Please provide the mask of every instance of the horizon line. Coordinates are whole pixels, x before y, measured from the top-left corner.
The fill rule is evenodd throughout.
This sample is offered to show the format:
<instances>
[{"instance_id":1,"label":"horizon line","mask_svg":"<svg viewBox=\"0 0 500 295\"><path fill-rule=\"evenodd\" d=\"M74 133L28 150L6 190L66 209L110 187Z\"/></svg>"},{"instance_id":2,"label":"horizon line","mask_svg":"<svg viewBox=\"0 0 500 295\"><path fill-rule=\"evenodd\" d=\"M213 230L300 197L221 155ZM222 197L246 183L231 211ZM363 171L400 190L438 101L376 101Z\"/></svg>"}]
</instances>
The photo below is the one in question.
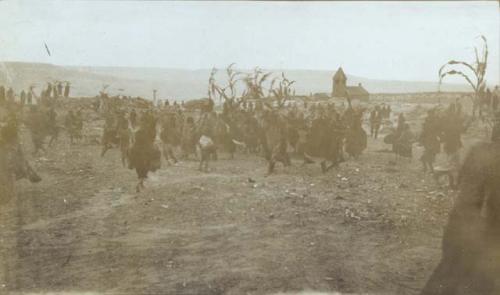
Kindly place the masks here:
<instances>
[{"instance_id":1,"label":"horizon line","mask_svg":"<svg viewBox=\"0 0 500 295\"><path fill-rule=\"evenodd\" d=\"M222 67L192 68L187 68L159 66L135 66L125 65L121 66L111 65L82 65L60 64L45 62L14 60L1 60L0 64L12 63L35 64L49 65L58 67L85 68L114 68L157 69L172 70L189 71L193 72L198 71L209 71L214 68L218 70L223 70L227 69ZM344 66L340 65L335 70L304 68L268 68L264 67L242 68L235 68L244 71L250 71L256 68L269 71L305 71L328 72L336 73L337 70ZM439 83L439 81L427 80L411 80L391 79L369 78L362 75L359 75L347 73L348 76L370 80L377 81L403 82L424 83ZM461 83L445 82L440 85L458 85L467 86L467 83ZM231 63L236 65L238 63ZM496 85L494 82L492 85Z\"/></svg>"}]
</instances>

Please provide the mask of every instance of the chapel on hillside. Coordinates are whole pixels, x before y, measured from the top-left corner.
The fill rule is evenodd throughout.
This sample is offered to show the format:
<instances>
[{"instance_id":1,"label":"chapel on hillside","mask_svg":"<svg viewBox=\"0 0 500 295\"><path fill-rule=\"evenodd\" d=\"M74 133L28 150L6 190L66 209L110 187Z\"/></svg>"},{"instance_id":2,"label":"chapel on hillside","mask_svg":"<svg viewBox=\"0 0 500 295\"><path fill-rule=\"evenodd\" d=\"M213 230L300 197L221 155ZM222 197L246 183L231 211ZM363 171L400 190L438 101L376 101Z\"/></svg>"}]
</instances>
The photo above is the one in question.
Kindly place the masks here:
<instances>
[{"instance_id":1,"label":"chapel on hillside","mask_svg":"<svg viewBox=\"0 0 500 295\"><path fill-rule=\"evenodd\" d=\"M332 87L332 97L337 98L344 98L349 97L352 99L357 99L363 101L369 101L369 92L363 87L361 83L358 84L358 86L347 86L346 81L347 83L347 78L341 66L335 74L332 79L333 80Z\"/></svg>"}]
</instances>

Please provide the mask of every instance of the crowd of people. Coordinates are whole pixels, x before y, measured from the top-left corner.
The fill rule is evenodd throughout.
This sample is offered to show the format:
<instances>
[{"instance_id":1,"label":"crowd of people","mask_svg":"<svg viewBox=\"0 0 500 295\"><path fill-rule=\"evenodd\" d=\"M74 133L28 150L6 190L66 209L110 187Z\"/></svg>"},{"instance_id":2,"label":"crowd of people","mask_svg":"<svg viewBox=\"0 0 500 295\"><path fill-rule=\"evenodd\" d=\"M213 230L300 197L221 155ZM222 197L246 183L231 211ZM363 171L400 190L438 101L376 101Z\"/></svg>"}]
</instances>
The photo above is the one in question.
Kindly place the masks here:
<instances>
[{"instance_id":1,"label":"crowd of people","mask_svg":"<svg viewBox=\"0 0 500 295\"><path fill-rule=\"evenodd\" d=\"M473 116L479 115L478 116L483 118L483 115L491 111L496 112L500 110L500 90L497 84L492 92L489 88L483 87L479 90L478 97L479 98L474 101Z\"/></svg>"},{"instance_id":2,"label":"crowd of people","mask_svg":"<svg viewBox=\"0 0 500 295\"><path fill-rule=\"evenodd\" d=\"M358 158L367 147L368 135L363 126L366 120L372 139L377 140L381 129L389 125L383 142L392 145L392 151L398 156L412 158L413 143L418 142L425 149L420 159L425 170L433 172L436 155L443 150L449 158L450 170L458 171L459 162L458 152L461 147L461 135L468 126L460 103L452 103L446 110L442 106L429 110L418 137L406 120L404 113L400 113L394 128L391 120L392 110L389 104L374 105L371 109L344 104L291 101L279 107L267 100L226 100L217 111L213 99L207 99L180 103L160 100L154 102L138 97L110 96L102 92L87 105L61 113L60 99L69 95L69 82L63 87L60 82L55 85L48 83L36 104L25 105L21 100L11 100L12 87L7 91L6 100L0 100L2 105L11 105L10 109L19 117L30 132L35 155L44 150L46 138L48 147L56 142L61 130L67 132L71 145L83 140L84 126L84 111L92 111L105 122L100 142L102 146L101 157L111 148L119 147L123 165L136 170L140 181L139 191L148 172L159 168L162 155L167 165L176 164L179 159L185 160L193 156L200 161L200 170L209 171L209 161L217 159L220 152L227 152L232 159L238 150L263 156L268 162L267 172L274 173L277 162L289 167L292 157L300 159L304 165L319 161L321 169L324 173L344 161L347 157ZM457 174L453 174L449 185L456 185Z\"/></svg>"},{"instance_id":3,"label":"crowd of people","mask_svg":"<svg viewBox=\"0 0 500 295\"><path fill-rule=\"evenodd\" d=\"M103 157L109 148L115 146L120 147L124 164L128 158L128 166L138 169L134 151L141 149L151 151L142 154L152 154L150 166L159 161L154 139L158 137L161 147L160 151L168 165L177 163L178 159L187 159L193 156L200 160L200 170L208 170L210 161L216 159L221 151L227 152L232 158L238 149L246 153L262 154L268 163L268 172L273 173L277 162L289 167L293 155L302 159L304 164L313 162L315 157L320 159L322 170L326 171L344 160L344 152L351 157L358 157L367 146L367 136L362 126L363 110L350 107L338 108L333 104L323 105L311 104L305 105L290 104L282 108L277 108L259 101L225 101L220 112L215 112L215 103L210 99L204 100L197 104L180 104L167 102L157 105L134 99L102 96L93 101L94 110L105 110L105 121L101 143ZM138 136L142 132L155 135L151 137ZM138 172L139 178L143 180L145 176L143 172ZM143 166L138 170L145 170Z\"/></svg>"},{"instance_id":4,"label":"crowd of people","mask_svg":"<svg viewBox=\"0 0 500 295\"><path fill-rule=\"evenodd\" d=\"M45 102L59 98L68 98L70 94L71 87L69 82L65 82L65 87L62 82L56 82L54 83L48 82L46 87L42 89L38 97L34 91L34 86L30 86L29 89L23 89L17 93L16 93L11 86L7 88L0 84L0 104L10 103L14 103L16 102L21 105L30 105L37 104L38 99L41 102Z\"/></svg>"}]
</instances>

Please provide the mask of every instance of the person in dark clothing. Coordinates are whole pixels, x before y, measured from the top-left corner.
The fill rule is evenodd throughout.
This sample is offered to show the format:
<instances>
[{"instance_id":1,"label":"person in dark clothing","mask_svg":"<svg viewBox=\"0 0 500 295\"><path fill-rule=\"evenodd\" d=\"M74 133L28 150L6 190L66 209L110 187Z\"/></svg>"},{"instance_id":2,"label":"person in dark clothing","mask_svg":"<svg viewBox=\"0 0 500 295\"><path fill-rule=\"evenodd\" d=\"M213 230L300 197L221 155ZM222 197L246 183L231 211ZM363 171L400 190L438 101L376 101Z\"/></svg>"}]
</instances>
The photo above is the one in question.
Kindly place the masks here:
<instances>
[{"instance_id":1,"label":"person in dark clothing","mask_svg":"<svg viewBox=\"0 0 500 295\"><path fill-rule=\"evenodd\" d=\"M101 143L102 146L101 157L104 156L107 151L115 145L119 144L119 139L117 133L117 122L116 118L114 114L106 114L105 121Z\"/></svg>"},{"instance_id":2,"label":"person in dark clothing","mask_svg":"<svg viewBox=\"0 0 500 295\"><path fill-rule=\"evenodd\" d=\"M494 125L492 131L491 141L494 142L500 142L500 112L498 112L495 114Z\"/></svg>"},{"instance_id":3,"label":"person in dark clothing","mask_svg":"<svg viewBox=\"0 0 500 295\"><path fill-rule=\"evenodd\" d=\"M464 130L463 123L461 119L457 114L455 104L451 104L445 115L443 125L443 132L442 136L444 147L444 151L449 155L455 154L462 146L461 135Z\"/></svg>"},{"instance_id":4,"label":"person in dark clothing","mask_svg":"<svg viewBox=\"0 0 500 295\"><path fill-rule=\"evenodd\" d=\"M61 82L58 82L57 87L57 93L56 98L58 98L62 96L63 94L63 86Z\"/></svg>"},{"instance_id":5,"label":"person in dark clothing","mask_svg":"<svg viewBox=\"0 0 500 295\"><path fill-rule=\"evenodd\" d=\"M12 88L10 88L7 90L6 97L7 101L10 103L14 102L15 100L15 96L14 92Z\"/></svg>"},{"instance_id":6,"label":"person in dark clothing","mask_svg":"<svg viewBox=\"0 0 500 295\"><path fill-rule=\"evenodd\" d=\"M373 138L377 139L379 130L382 123L382 119L383 115L382 111L379 106L377 106L372 110L370 114L370 134Z\"/></svg>"},{"instance_id":7,"label":"person in dark clothing","mask_svg":"<svg viewBox=\"0 0 500 295\"><path fill-rule=\"evenodd\" d=\"M6 92L4 86L0 86L0 105L3 105L5 103L6 99Z\"/></svg>"},{"instance_id":8,"label":"person in dark clothing","mask_svg":"<svg viewBox=\"0 0 500 295\"><path fill-rule=\"evenodd\" d=\"M130 139L129 122L125 116L125 113L121 112L118 114L117 123L117 127L116 125L117 130L116 132L118 139L118 144L120 148L122 165L127 167L128 156L128 152L130 143Z\"/></svg>"},{"instance_id":9,"label":"person in dark clothing","mask_svg":"<svg viewBox=\"0 0 500 295\"><path fill-rule=\"evenodd\" d=\"M41 180L40 176L35 172L26 159L20 143L18 131L18 120L15 112L12 111L7 114L6 122L2 122L0 125L0 206L1 206L9 202L15 194L14 183L17 179L27 178L32 183L40 182Z\"/></svg>"},{"instance_id":10,"label":"person in dark clothing","mask_svg":"<svg viewBox=\"0 0 500 295\"><path fill-rule=\"evenodd\" d=\"M403 130L406 121L405 117L403 113L400 113L400 116L399 114L397 124L396 128L393 133L389 135L391 137L392 147L392 151L395 152L396 152L396 142L397 140L400 136Z\"/></svg>"},{"instance_id":11,"label":"person in dark clothing","mask_svg":"<svg viewBox=\"0 0 500 295\"><path fill-rule=\"evenodd\" d=\"M458 179L458 172L460 164L459 150L460 150L462 146L461 135L464 131L464 125L461 118L457 113L455 104L451 104L445 115L443 119L442 126L442 131L440 137L443 144L443 151L447 154L448 160L448 164L450 171L450 186L455 189Z\"/></svg>"},{"instance_id":12,"label":"person in dark clothing","mask_svg":"<svg viewBox=\"0 0 500 295\"><path fill-rule=\"evenodd\" d=\"M434 163L436 155L440 152L440 138L439 136L440 132L439 123L434 111L435 110L430 110L423 124L422 131L420 137L420 144L424 147L424 151L422 155L420 160L422 161L424 172L425 172L429 169L430 173L434 171L433 163Z\"/></svg>"},{"instance_id":13,"label":"person in dark clothing","mask_svg":"<svg viewBox=\"0 0 500 295\"><path fill-rule=\"evenodd\" d=\"M409 124L405 123L399 136L396 140L395 143L395 153L400 156L412 159L412 145L414 141L414 135L410 128Z\"/></svg>"},{"instance_id":14,"label":"person in dark clothing","mask_svg":"<svg viewBox=\"0 0 500 295\"><path fill-rule=\"evenodd\" d=\"M167 162L168 165L170 165L170 160L171 158L174 164L178 162L178 161L174 154L174 148L178 145L180 141L175 118L172 114L165 119L162 125L162 129L160 133L160 138L162 142L162 149L164 158Z\"/></svg>"},{"instance_id":15,"label":"person in dark clothing","mask_svg":"<svg viewBox=\"0 0 500 295\"><path fill-rule=\"evenodd\" d=\"M52 83L48 82L47 87L45 94L46 97L44 98L50 98L52 94L53 88Z\"/></svg>"},{"instance_id":16,"label":"person in dark clothing","mask_svg":"<svg viewBox=\"0 0 500 295\"><path fill-rule=\"evenodd\" d=\"M27 124L29 131L30 129L31 137L34 149L33 154L36 155L41 150L45 151L43 145L46 134L46 122L44 114L39 110L37 106L32 106L29 114L29 118Z\"/></svg>"},{"instance_id":17,"label":"person in dark clothing","mask_svg":"<svg viewBox=\"0 0 500 295\"><path fill-rule=\"evenodd\" d=\"M31 88L29 92L28 90L27 97L27 104L30 105L33 103L33 95L31 90Z\"/></svg>"},{"instance_id":18,"label":"person in dark clothing","mask_svg":"<svg viewBox=\"0 0 500 295\"><path fill-rule=\"evenodd\" d=\"M197 135L196 134L194 120L191 116L186 119L186 122L182 128L181 142L182 156L183 159L187 159L191 154L195 154L196 156L196 146L198 139Z\"/></svg>"},{"instance_id":19,"label":"person in dark clothing","mask_svg":"<svg viewBox=\"0 0 500 295\"><path fill-rule=\"evenodd\" d=\"M354 111L352 108L348 108L344 114L345 120L347 126L346 139L345 150L348 155L354 158L356 158L366 149L367 145L367 135L362 126L362 111L358 110Z\"/></svg>"},{"instance_id":20,"label":"person in dark clothing","mask_svg":"<svg viewBox=\"0 0 500 295\"><path fill-rule=\"evenodd\" d=\"M47 112L46 117L47 115L47 133L50 137L49 141L48 146L51 146L53 142L57 140L59 133L59 128L57 125L57 114L55 111L54 107L51 107Z\"/></svg>"},{"instance_id":21,"label":"person in dark clothing","mask_svg":"<svg viewBox=\"0 0 500 295\"><path fill-rule=\"evenodd\" d=\"M129 169L135 169L139 180L135 190L138 192L145 187L144 182L147 177L149 172L153 172L160 168L161 164L161 153L154 143L156 134L155 125L151 124L148 117L141 121L139 129L135 134L135 141L129 151L128 157Z\"/></svg>"},{"instance_id":22,"label":"person in dark clothing","mask_svg":"<svg viewBox=\"0 0 500 295\"><path fill-rule=\"evenodd\" d=\"M495 86L495 88L492 95L492 108L495 113L498 109L499 104L500 100L500 91L498 87L499 86Z\"/></svg>"},{"instance_id":23,"label":"person in dark clothing","mask_svg":"<svg viewBox=\"0 0 500 295\"><path fill-rule=\"evenodd\" d=\"M482 104L484 109L487 109L491 107L492 98L492 94L489 88L487 88L483 98Z\"/></svg>"},{"instance_id":24,"label":"person in dark clothing","mask_svg":"<svg viewBox=\"0 0 500 295\"><path fill-rule=\"evenodd\" d=\"M140 125L149 130L148 135L149 133L152 138L150 140L154 142L156 138L156 126L157 120L152 111L148 110L149 111L144 112L141 117L140 120L141 120Z\"/></svg>"},{"instance_id":25,"label":"person in dark clothing","mask_svg":"<svg viewBox=\"0 0 500 295\"><path fill-rule=\"evenodd\" d=\"M265 157L268 162L268 175L274 172L276 162L281 162L285 166L291 166L291 160L287 150L288 142L287 144L286 123L282 117L274 110L267 112L264 116L264 122L259 136L264 150Z\"/></svg>"},{"instance_id":26,"label":"person in dark clothing","mask_svg":"<svg viewBox=\"0 0 500 295\"><path fill-rule=\"evenodd\" d=\"M64 89L64 98L68 98L69 97L70 89L70 83L68 82L66 82Z\"/></svg>"},{"instance_id":27,"label":"person in dark clothing","mask_svg":"<svg viewBox=\"0 0 500 295\"><path fill-rule=\"evenodd\" d=\"M21 105L24 105L26 102L26 93L23 89L20 94L20 101Z\"/></svg>"},{"instance_id":28,"label":"person in dark clothing","mask_svg":"<svg viewBox=\"0 0 500 295\"><path fill-rule=\"evenodd\" d=\"M71 110L69 110L69 111L65 118L64 124L70 138L70 143L73 144L76 136L75 123L76 120L74 112Z\"/></svg>"}]
</instances>

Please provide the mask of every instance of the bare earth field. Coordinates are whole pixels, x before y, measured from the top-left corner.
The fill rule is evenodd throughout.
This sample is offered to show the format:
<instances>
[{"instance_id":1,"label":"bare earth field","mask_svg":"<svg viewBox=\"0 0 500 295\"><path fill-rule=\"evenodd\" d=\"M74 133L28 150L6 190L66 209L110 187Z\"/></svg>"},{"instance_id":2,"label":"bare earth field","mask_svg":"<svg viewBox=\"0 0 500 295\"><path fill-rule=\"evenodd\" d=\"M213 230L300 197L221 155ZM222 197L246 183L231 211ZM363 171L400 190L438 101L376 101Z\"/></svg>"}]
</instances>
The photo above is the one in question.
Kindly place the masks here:
<instances>
[{"instance_id":1,"label":"bare earth field","mask_svg":"<svg viewBox=\"0 0 500 295\"><path fill-rule=\"evenodd\" d=\"M104 158L99 157L100 146L93 144L69 145L67 136L63 133L56 145L45 154L30 160L44 180L35 186L24 180L17 183L17 196L3 209L0 293L60 292L66 294L89 292L97 294L271 294L311 290L325 292L373 294L417 294L439 260L441 236L455 193L439 187L431 176L422 172L418 159L421 149L416 147L412 163L380 150L388 148L381 140L370 140L368 150L357 160L351 159L326 174L322 174L318 163L303 167L297 158L291 168L278 167L276 174L266 177L265 160L253 155L236 154L236 160L229 160L227 155L222 154L210 173L198 172L196 161L185 161L176 166L163 165L162 169L151 175L143 192L135 194L136 172L122 167L118 149L111 150ZM25 150L30 155L31 145L26 137Z\"/></svg>"}]
</instances>

